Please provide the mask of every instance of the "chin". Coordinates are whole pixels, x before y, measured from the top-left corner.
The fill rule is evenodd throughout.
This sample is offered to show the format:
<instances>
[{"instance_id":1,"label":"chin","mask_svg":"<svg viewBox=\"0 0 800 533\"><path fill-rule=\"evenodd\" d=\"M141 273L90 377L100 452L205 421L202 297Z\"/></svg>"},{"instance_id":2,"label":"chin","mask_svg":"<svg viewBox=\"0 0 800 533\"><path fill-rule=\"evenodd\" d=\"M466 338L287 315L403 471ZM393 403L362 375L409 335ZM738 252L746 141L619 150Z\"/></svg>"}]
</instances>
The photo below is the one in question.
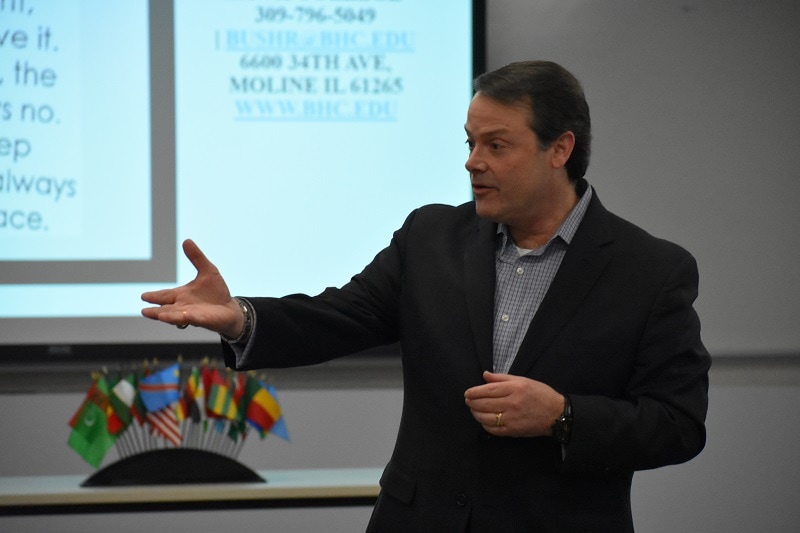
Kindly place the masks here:
<instances>
[{"instance_id":1,"label":"chin","mask_svg":"<svg viewBox=\"0 0 800 533\"><path fill-rule=\"evenodd\" d=\"M476 199L475 207L476 213L479 217L491 220L496 220L498 214L495 209L492 209L491 206L486 205L486 203Z\"/></svg>"}]
</instances>

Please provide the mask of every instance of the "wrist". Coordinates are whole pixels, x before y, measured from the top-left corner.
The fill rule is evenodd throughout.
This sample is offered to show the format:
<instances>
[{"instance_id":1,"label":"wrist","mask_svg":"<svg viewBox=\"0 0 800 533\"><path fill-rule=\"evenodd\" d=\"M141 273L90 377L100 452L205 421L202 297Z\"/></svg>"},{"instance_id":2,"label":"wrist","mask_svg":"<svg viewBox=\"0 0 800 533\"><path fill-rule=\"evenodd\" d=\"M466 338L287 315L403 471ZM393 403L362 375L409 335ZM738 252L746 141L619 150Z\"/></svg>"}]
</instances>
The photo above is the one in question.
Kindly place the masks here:
<instances>
[{"instance_id":1,"label":"wrist","mask_svg":"<svg viewBox=\"0 0 800 533\"><path fill-rule=\"evenodd\" d=\"M237 303L238 310L241 314L241 322L237 321L237 325L241 324L238 329L239 333L236 335L227 335L223 333L219 333L222 339L231 344L242 343L248 340L252 330L253 320L253 313L248 302L240 298L236 297L232 299Z\"/></svg>"}]
</instances>

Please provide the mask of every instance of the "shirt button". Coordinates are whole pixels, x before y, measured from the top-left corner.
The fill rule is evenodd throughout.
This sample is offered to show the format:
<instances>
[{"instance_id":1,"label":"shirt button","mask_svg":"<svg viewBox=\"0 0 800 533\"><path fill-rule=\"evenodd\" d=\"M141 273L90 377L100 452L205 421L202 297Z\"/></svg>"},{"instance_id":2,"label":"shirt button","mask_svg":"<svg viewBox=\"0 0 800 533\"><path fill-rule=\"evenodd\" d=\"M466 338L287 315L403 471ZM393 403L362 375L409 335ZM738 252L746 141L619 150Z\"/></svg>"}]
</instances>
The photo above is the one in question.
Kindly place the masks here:
<instances>
[{"instance_id":1,"label":"shirt button","mask_svg":"<svg viewBox=\"0 0 800 533\"><path fill-rule=\"evenodd\" d=\"M460 493L456 495L456 502L459 507L463 507L467 505L468 501L468 497L465 493Z\"/></svg>"},{"instance_id":2,"label":"shirt button","mask_svg":"<svg viewBox=\"0 0 800 533\"><path fill-rule=\"evenodd\" d=\"M504 314L501 316L501 320L504 322L508 322L510 320L510 316L508 314Z\"/></svg>"},{"instance_id":3,"label":"shirt button","mask_svg":"<svg viewBox=\"0 0 800 533\"><path fill-rule=\"evenodd\" d=\"M516 269L516 273L519 275L525 274L524 273L524 269L523 267L519 267Z\"/></svg>"}]
</instances>

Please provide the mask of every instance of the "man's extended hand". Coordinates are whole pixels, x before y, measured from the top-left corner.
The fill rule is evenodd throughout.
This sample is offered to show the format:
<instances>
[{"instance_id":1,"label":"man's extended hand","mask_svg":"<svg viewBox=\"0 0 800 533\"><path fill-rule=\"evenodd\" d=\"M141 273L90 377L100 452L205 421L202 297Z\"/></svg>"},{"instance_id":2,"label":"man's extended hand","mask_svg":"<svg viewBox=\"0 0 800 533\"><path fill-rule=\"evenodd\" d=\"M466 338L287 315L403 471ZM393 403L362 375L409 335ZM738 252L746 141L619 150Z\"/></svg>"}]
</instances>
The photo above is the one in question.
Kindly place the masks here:
<instances>
[{"instance_id":1,"label":"man's extended hand","mask_svg":"<svg viewBox=\"0 0 800 533\"><path fill-rule=\"evenodd\" d=\"M524 377L505 374L496 374L486 371L483 376L487 383L468 389L465 393L465 400L474 417L488 433L498 436L530 437L551 435L553 425L564 410L564 397L546 384Z\"/></svg>"},{"instance_id":2,"label":"man's extended hand","mask_svg":"<svg viewBox=\"0 0 800 533\"><path fill-rule=\"evenodd\" d=\"M175 288L142 293L142 300L158 306L142 309L142 315L148 318L183 327L190 325L202 327L233 338L237 337L244 327L244 319L239 305L231 296L227 285L215 265L211 263L195 243L188 239L182 243L185 254L197 271L195 279L185 285Z\"/></svg>"}]
</instances>

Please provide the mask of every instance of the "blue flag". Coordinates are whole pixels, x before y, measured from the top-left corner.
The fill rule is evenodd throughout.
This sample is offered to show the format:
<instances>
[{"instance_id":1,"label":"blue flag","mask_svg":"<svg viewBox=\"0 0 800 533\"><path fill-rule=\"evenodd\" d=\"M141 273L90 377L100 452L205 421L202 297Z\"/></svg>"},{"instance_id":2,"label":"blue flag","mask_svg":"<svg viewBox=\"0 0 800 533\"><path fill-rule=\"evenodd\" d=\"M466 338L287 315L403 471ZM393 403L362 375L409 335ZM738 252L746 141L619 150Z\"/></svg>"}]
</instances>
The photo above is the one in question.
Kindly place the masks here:
<instances>
[{"instance_id":1,"label":"blue flag","mask_svg":"<svg viewBox=\"0 0 800 533\"><path fill-rule=\"evenodd\" d=\"M156 412L179 399L180 368L178 363L143 378L139 381L138 388L142 401L149 412Z\"/></svg>"}]
</instances>

